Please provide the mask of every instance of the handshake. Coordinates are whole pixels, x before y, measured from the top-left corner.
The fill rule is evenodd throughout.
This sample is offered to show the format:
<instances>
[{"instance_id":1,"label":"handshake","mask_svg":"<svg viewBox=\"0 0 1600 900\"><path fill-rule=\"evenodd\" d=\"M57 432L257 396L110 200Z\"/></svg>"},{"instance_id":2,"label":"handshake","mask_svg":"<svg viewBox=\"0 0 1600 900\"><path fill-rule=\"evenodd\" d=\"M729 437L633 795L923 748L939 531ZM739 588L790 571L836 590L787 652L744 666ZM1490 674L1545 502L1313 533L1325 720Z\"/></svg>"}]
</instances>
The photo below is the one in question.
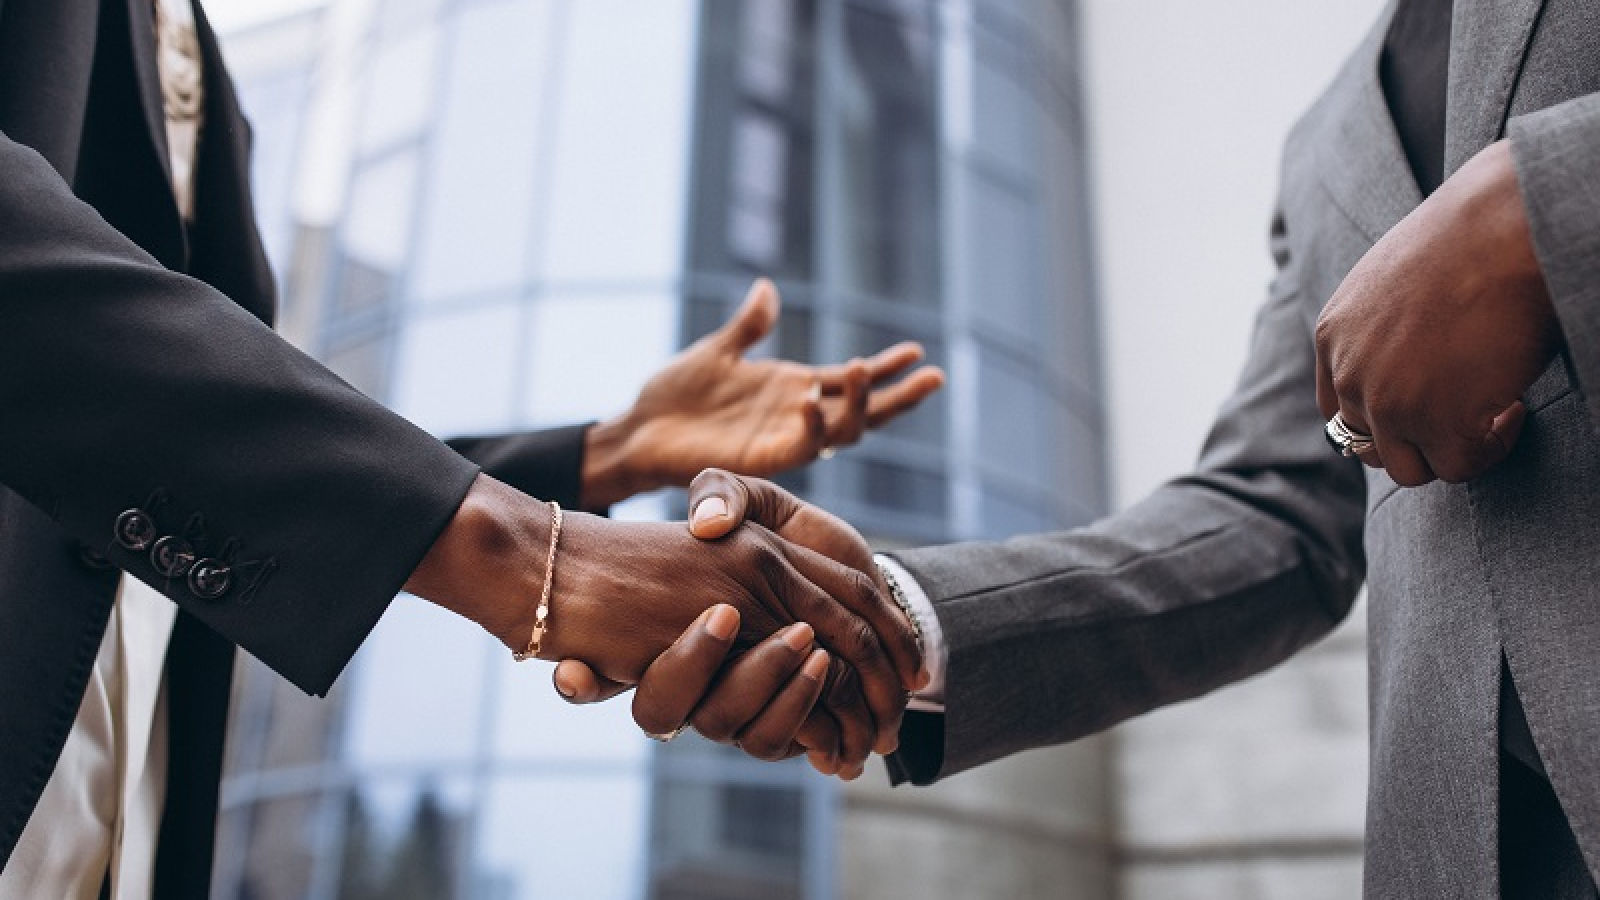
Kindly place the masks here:
<instances>
[{"instance_id":1,"label":"handshake","mask_svg":"<svg viewBox=\"0 0 1600 900\"><path fill-rule=\"evenodd\" d=\"M646 384L631 411L612 422L590 427L584 455L581 504L594 509L659 485L690 485L691 523L623 523L546 504L488 475L480 475L405 589L474 620L518 655L563 661L555 676L559 692L574 703L597 702L637 685L633 715L645 732L666 740L690 725L712 740L735 743L754 757L779 760L805 752L818 771L854 779L871 752L893 752L907 696L927 683L917 628L908 611L895 602L863 538L844 521L800 501L769 482L730 473L772 474L803 464L916 406L943 383L942 373L929 366L904 375L921 357L921 347L904 343L842 366L822 368L747 356L778 319L779 297L770 282L759 280L740 311L722 328L690 347Z\"/></svg>"},{"instance_id":2,"label":"handshake","mask_svg":"<svg viewBox=\"0 0 1600 900\"><path fill-rule=\"evenodd\" d=\"M762 480L707 469L690 487L691 523L626 523L581 513L564 513L483 475L407 589L477 621L518 655L531 649L530 636L543 624L535 656L564 661L556 674L557 690L573 703L605 700L634 685L633 717L648 734L666 740L689 725L714 741L734 743L752 756L773 761L805 753L819 772L858 777L870 752L893 752L908 694L928 681L914 620L892 597L865 541L850 525Z\"/></svg>"},{"instance_id":3,"label":"handshake","mask_svg":"<svg viewBox=\"0 0 1600 900\"><path fill-rule=\"evenodd\" d=\"M621 602L634 602L637 621L617 623L640 647L580 652L557 640L550 656L564 659L554 675L558 692L575 704L608 699L637 683L632 715L645 733L665 741L690 726L712 741L731 743L758 759L779 760L806 753L813 767L824 774L858 778L869 752L893 753L908 694L927 685L920 630L911 611L895 598L863 537L845 522L768 482L713 469L701 473L690 486L688 527L675 523L653 534L631 561L660 566L654 575L635 570L631 583L600 583ZM587 594L558 565L556 584L576 607ZM623 600L625 595L642 589L655 599ZM675 624L695 617L679 636ZM619 653L626 661L607 661Z\"/></svg>"}]
</instances>

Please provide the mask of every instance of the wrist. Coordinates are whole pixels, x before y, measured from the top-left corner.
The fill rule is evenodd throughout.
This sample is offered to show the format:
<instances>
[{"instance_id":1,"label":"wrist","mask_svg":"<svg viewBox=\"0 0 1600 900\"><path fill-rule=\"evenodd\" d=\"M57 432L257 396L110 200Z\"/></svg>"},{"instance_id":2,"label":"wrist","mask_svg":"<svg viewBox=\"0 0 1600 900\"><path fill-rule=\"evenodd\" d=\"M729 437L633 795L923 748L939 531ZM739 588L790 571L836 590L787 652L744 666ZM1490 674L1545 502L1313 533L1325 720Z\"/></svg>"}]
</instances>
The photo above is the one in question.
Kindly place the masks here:
<instances>
[{"instance_id":1,"label":"wrist","mask_svg":"<svg viewBox=\"0 0 1600 900\"><path fill-rule=\"evenodd\" d=\"M580 497L584 509L603 509L637 494L666 486L666 480L640 465L637 453L639 425L631 411L622 416L590 426L586 431Z\"/></svg>"},{"instance_id":2,"label":"wrist","mask_svg":"<svg viewBox=\"0 0 1600 900\"><path fill-rule=\"evenodd\" d=\"M551 507L482 474L471 486L460 507L405 585L406 591L474 621L512 650L525 650L534 625L538 600L546 576L545 555L554 521Z\"/></svg>"}]
</instances>

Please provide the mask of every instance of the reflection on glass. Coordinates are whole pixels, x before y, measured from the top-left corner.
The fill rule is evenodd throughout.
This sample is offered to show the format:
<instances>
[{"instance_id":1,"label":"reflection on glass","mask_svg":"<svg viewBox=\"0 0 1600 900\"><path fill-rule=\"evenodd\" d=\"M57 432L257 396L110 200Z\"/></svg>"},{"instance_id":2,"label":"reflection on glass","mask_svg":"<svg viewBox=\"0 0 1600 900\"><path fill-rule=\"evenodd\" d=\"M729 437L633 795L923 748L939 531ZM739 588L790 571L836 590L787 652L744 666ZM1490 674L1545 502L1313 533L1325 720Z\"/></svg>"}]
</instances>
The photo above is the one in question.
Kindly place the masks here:
<instances>
[{"instance_id":1,"label":"reflection on glass","mask_svg":"<svg viewBox=\"0 0 1600 900\"><path fill-rule=\"evenodd\" d=\"M352 181L350 201L352 205L340 233L345 253L360 264L387 273L398 272L409 250L416 182L418 175L418 160L415 152L402 152L363 166Z\"/></svg>"},{"instance_id":2,"label":"reflection on glass","mask_svg":"<svg viewBox=\"0 0 1600 900\"><path fill-rule=\"evenodd\" d=\"M438 434L485 433L509 420L518 388L517 352L522 311L515 302L502 302L458 313L421 317L406 326L399 337L393 390L389 405L415 423Z\"/></svg>"},{"instance_id":3,"label":"reflection on glass","mask_svg":"<svg viewBox=\"0 0 1600 900\"><path fill-rule=\"evenodd\" d=\"M848 4L843 6L842 100L836 110L842 130L841 170L829 184L842 208L836 218L842 233L831 236L842 260L842 275L848 288L915 304L938 305L938 234L937 77L927 9L900 12Z\"/></svg>"},{"instance_id":4,"label":"reflection on glass","mask_svg":"<svg viewBox=\"0 0 1600 900\"><path fill-rule=\"evenodd\" d=\"M359 137L359 148L364 152L380 151L402 140L417 136L427 123L433 100L439 44L439 30L435 27L417 29L381 42L375 52L368 74L368 90Z\"/></svg>"},{"instance_id":5,"label":"reflection on glass","mask_svg":"<svg viewBox=\"0 0 1600 900\"><path fill-rule=\"evenodd\" d=\"M555 51L549 28L555 4L518 2L468 7L455 16L455 32L447 56L439 115L432 138L430 176L421 209L423 231L413 293L428 303L516 285L526 273L533 226L542 198L535 195L537 170L534 149L544 118L543 104L549 55Z\"/></svg>"},{"instance_id":6,"label":"reflection on glass","mask_svg":"<svg viewBox=\"0 0 1600 900\"><path fill-rule=\"evenodd\" d=\"M611 777L560 775L549 777L497 777L486 783L474 865L479 875L480 895L504 900L636 900L643 873L649 790L643 771L628 775Z\"/></svg>"},{"instance_id":7,"label":"reflection on glass","mask_svg":"<svg viewBox=\"0 0 1600 900\"><path fill-rule=\"evenodd\" d=\"M681 270L686 198L681 180L688 164L694 68L694 3L689 0L584 0L565 5L565 28L549 59L559 63L558 96L543 129L550 137L548 194L539 199L539 214L549 225L543 230L539 274L548 280L666 280Z\"/></svg>"},{"instance_id":8,"label":"reflection on glass","mask_svg":"<svg viewBox=\"0 0 1600 900\"><path fill-rule=\"evenodd\" d=\"M799 787L667 780L658 781L651 845L652 865L647 897L653 900L795 900L802 896L804 847L802 839L804 816L803 794Z\"/></svg>"},{"instance_id":9,"label":"reflection on glass","mask_svg":"<svg viewBox=\"0 0 1600 900\"><path fill-rule=\"evenodd\" d=\"M664 364L676 350L677 301L671 295L612 296L598 295L551 295L530 307L527 389L518 415L522 421L550 425L588 420L596 416L619 413L629 406L646 379Z\"/></svg>"}]
</instances>

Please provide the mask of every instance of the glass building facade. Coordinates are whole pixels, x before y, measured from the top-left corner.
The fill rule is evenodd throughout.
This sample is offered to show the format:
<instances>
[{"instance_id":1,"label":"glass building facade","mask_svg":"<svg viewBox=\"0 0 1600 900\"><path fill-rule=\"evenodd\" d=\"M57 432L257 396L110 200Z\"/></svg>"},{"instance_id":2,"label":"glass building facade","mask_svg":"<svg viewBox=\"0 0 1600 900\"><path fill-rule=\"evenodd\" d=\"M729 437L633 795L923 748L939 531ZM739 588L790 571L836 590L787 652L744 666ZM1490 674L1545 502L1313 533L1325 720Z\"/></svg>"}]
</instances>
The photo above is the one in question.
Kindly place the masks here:
<instances>
[{"instance_id":1,"label":"glass building facade","mask_svg":"<svg viewBox=\"0 0 1600 900\"><path fill-rule=\"evenodd\" d=\"M946 392L836 458L785 477L788 484L887 545L986 537L1085 523L1105 508L1103 431L1072 4L919 0L344 0L224 38L258 140L255 173L266 239L284 289L283 330L354 384L440 436L515 430L589 420L621 411L650 372L729 315L755 275L772 275L785 297L779 330L762 352L829 363L914 338L952 375ZM240 668L218 845L216 898L734 899L839 897L835 835L846 809L835 787L798 763L767 765L694 738L658 746L639 735L625 702L573 710L549 688L547 666L517 664L473 626L412 598L400 597L327 700L306 699L254 662ZM624 503L613 514L630 519L681 515L681 494L667 492Z\"/></svg>"}]
</instances>

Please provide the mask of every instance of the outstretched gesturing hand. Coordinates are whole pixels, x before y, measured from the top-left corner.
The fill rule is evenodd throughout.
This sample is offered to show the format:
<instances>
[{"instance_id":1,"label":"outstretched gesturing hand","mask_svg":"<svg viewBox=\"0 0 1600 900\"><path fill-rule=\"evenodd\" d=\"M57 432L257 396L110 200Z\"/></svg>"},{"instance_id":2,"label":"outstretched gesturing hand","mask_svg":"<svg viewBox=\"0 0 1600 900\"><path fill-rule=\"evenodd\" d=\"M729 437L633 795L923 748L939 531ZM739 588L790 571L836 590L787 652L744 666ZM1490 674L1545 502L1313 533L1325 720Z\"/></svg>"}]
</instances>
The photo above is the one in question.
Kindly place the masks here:
<instances>
[{"instance_id":1,"label":"outstretched gesturing hand","mask_svg":"<svg viewBox=\"0 0 1600 900\"><path fill-rule=\"evenodd\" d=\"M835 728L847 727L853 713L834 696L849 680L849 668L835 659L827 697L814 709L804 698L814 699L815 664L778 634L723 666L734 646L717 632L715 618L697 623L647 669L634 700L634 719L648 732L669 731L687 722L711 740L736 743L749 754L766 760L808 751L813 766L823 773L858 777L866 754L832 753L830 740ZM691 530L702 541L736 540L745 521L871 577L881 596L888 596L867 543L855 529L826 511L803 502L772 483L710 469L696 478L690 490ZM560 691L575 702L594 702L615 695L622 687L606 682L581 663L564 661L555 674ZM910 622L890 603L898 630L910 629ZM892 740L874 747L879 752L893 752ZM921 687L927 676L920 672L911 688Z\"/></svg>"},{"instance_id":2,"label":"outstretched gesturing hand","mask_svg":"<svg viewBox=\"0 0 1600 900\"><path fill-rule=\"evenodd\" d=\"M1563 340L1536 255L1509 147L1503 140L1478 154L1378 242L1356 264L1325 307L1316 328L1317 400L1325 418L1339 413L1351 430L1373 438L1373 447L1357 453L1366 465L1383 468L1400 485L1417 486L1438 478L1454 483L1473 478L1505 459L1517 441L1527 411L1519 399L1558 352Z\"/></svg>"},{"instance_id":3,"label":"outstretched gesturing hand","mask_svg":"<svg viewBox=\"0 0 1600 900\"><path fill-rule=\"evenodd\" d=\"M944 373L934 366L913 367L924 357L921 346L913 342L898 343L867 358L829 366L814 366L786 360L749 358L749 351L772 332L778 320L781 299L772 281L757 279L740 309L724 326L688 347L646 383L632 408L617 419L594 426L588 440L583 504L596 509L641 491L669 485L684 486L703 468L720 467L751 475L771 475L809 463L823 451L856 443L864 433L914 408L943 384Z\"/></svg>"}]
</instances>

